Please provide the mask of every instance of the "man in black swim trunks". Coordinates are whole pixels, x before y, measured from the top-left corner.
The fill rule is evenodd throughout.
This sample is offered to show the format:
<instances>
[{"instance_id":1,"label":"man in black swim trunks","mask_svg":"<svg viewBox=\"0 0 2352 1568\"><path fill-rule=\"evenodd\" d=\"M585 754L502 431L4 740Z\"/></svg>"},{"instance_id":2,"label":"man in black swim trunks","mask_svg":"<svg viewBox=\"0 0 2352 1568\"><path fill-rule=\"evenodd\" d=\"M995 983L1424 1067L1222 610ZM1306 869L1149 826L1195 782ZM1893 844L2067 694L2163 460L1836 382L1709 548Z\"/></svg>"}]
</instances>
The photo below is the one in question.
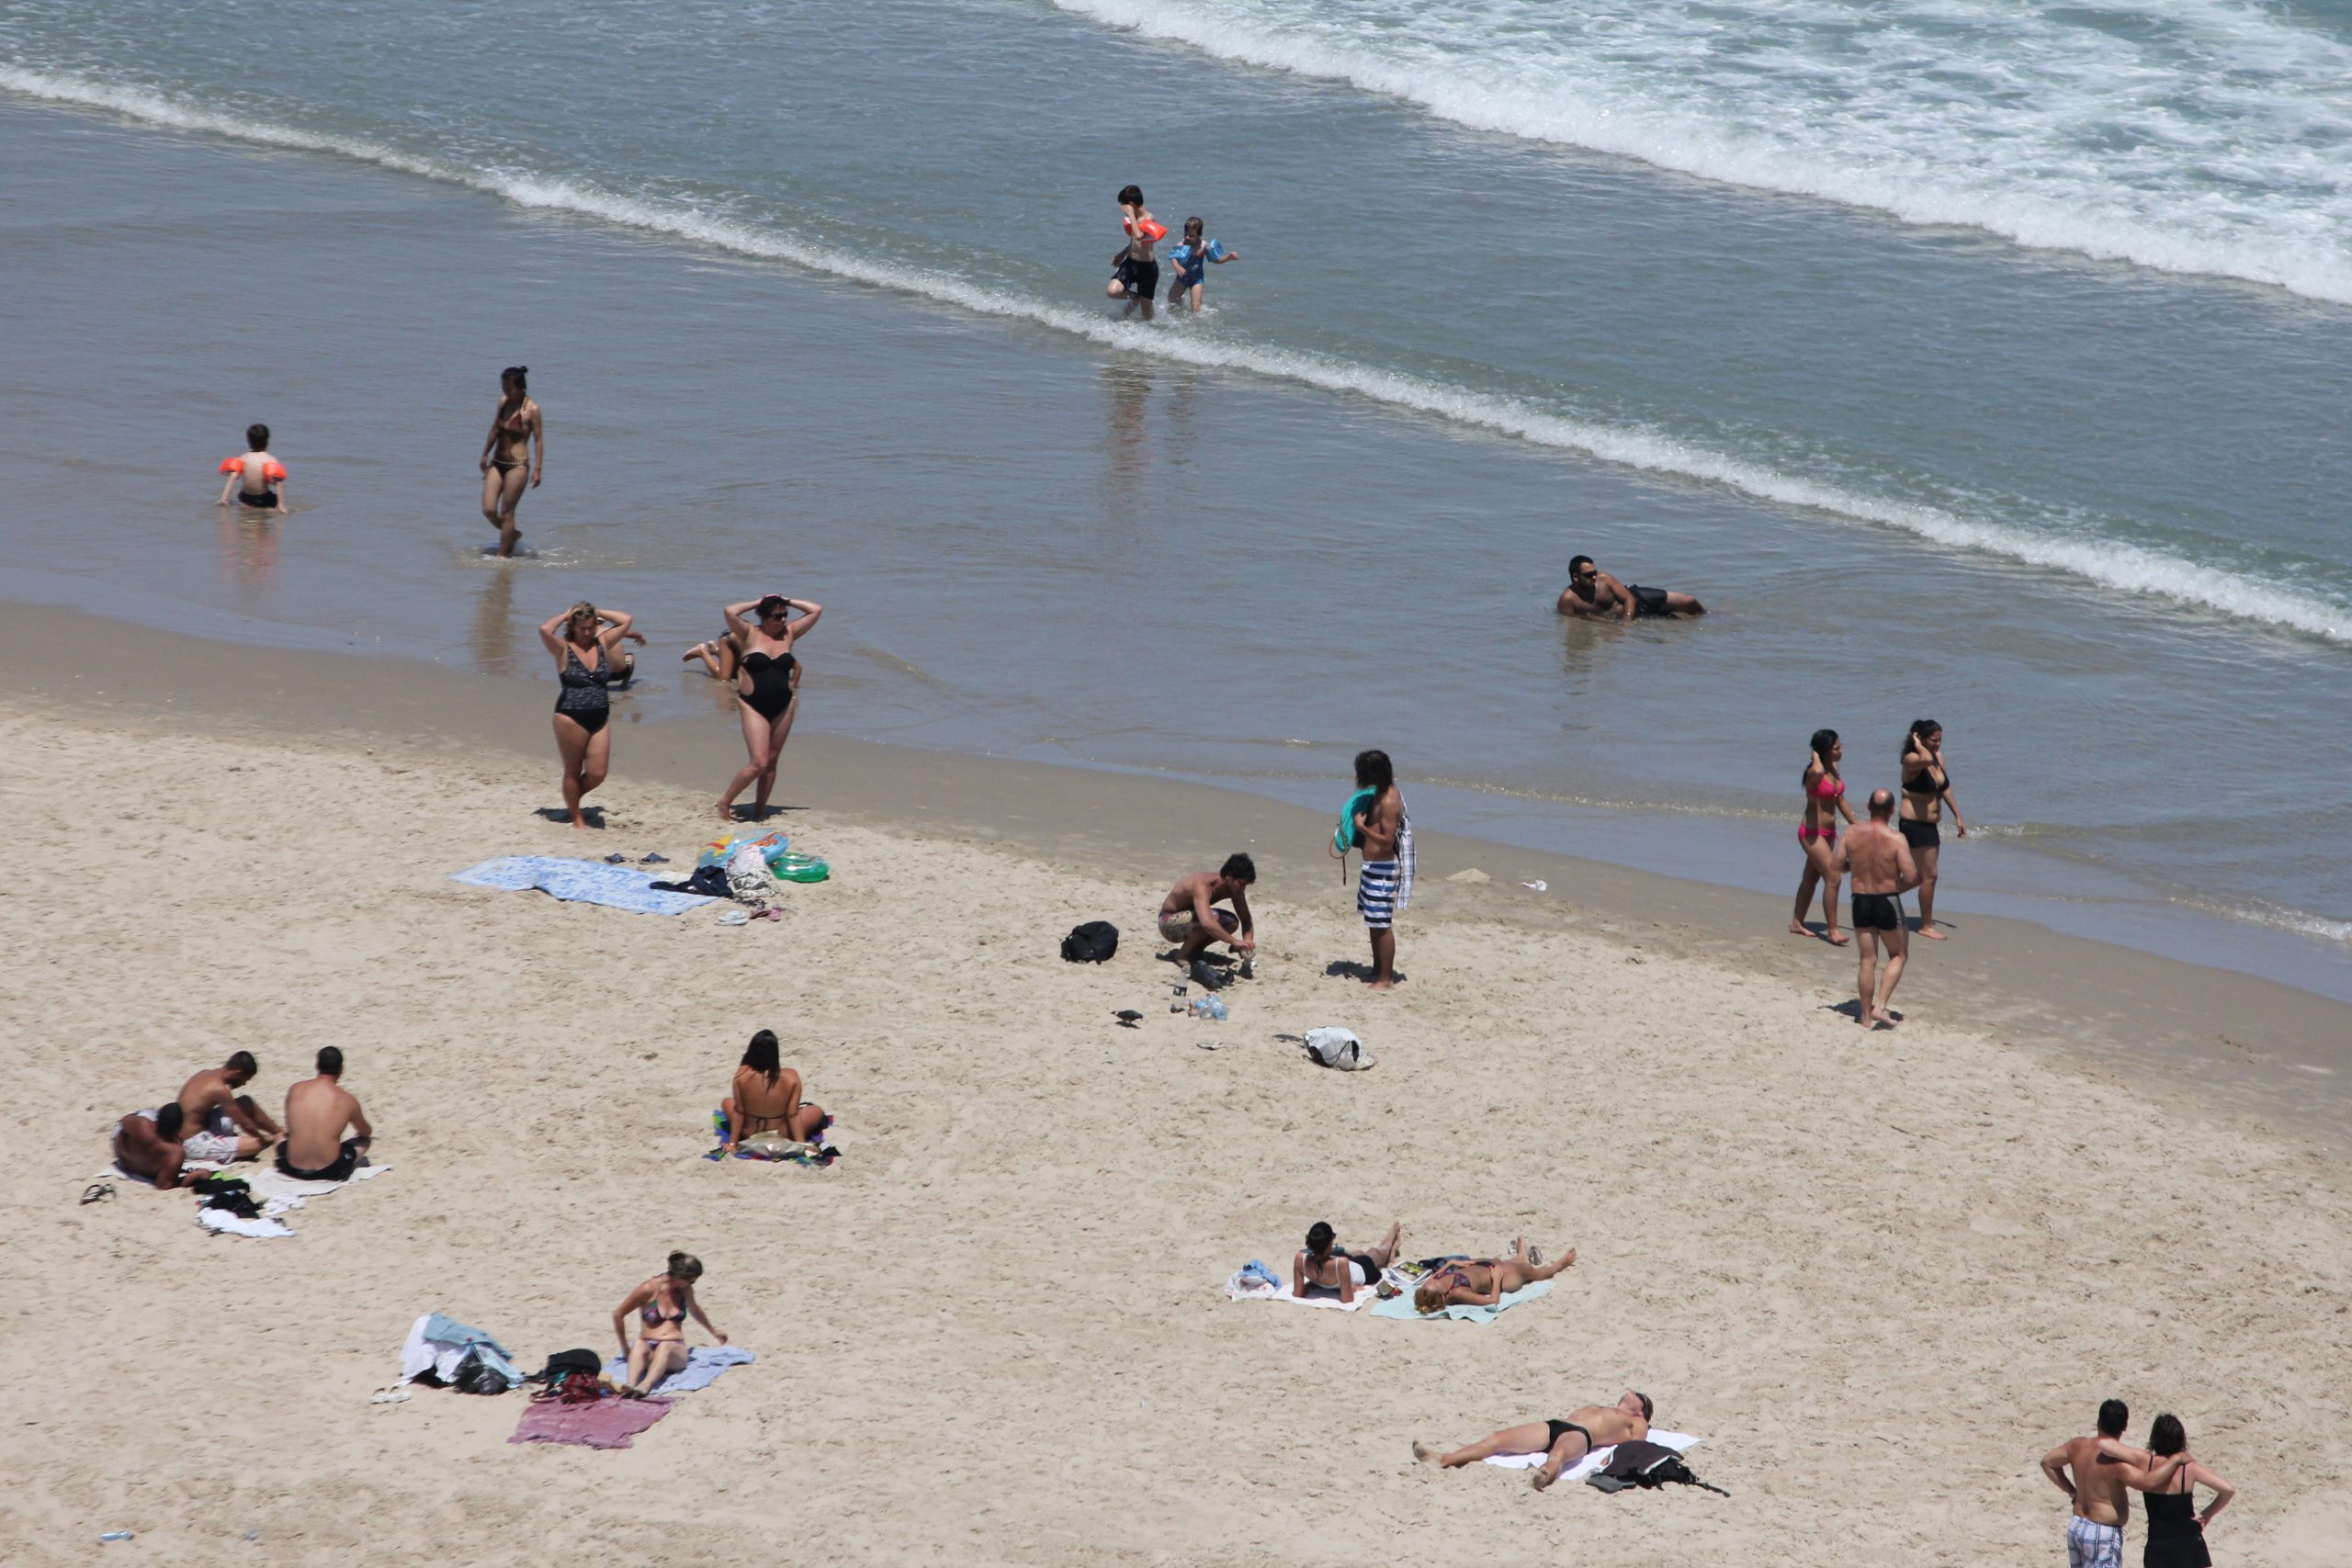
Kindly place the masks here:
<instances>
[{"instance_id":1,"label":"man in black swim trunks","mask_svg":"<svg viewBox=\"0 0 2352 1568\"><path fill-rule=\"evenodd\" d=\"M1534 1488L1540 1492L1555 1483L1563 1472L1594 1450L1648 1437L1653 1405L1647 1395L1629 1389L1612 1406L1589 1405L1577 1408L1562 1418L1532 1422L1496 1431L1485 1438L1443 1455L1417 1440L1412 1450L1417 1461L1437 1463L1441 1468L1458 1468L1493 1456L1543 1453L1546 1456L1532 1476Z\"/></svg>"},{"instance_id":2,"label":"man in black swim trunks","mask_svg":"<svg viewBox=\"0 0 2352 1568\"><path fill-rule=\"evenodd\" d=\"M1570 559L1570 584L1562 591L1555 606L1559 614L1586 618L1601 618L1627 622L1636 618L1668 618L1705 614L1704 606L1693 595L1627 583L1598 569L1590 556L1577 555Z\"/></svg>"},{"instance_id":3,"label":"man in black swim trunks","mask_svg":"<svg viewBox=\"0 0 2352 1568\"><path fill-rule=\"evenodd\" d=\"M322 1047L316 1055L317 1077L293 1084L286 1095L285 1138L277 1146L277 1166L283 1174L301 1179L340 1181L348 1179L366 1157L373 1131L356 1099L340 1085L345 1060L338 1046Z\"/></svg>"},{"instance_id":4,"label":"man in black swim trunks","mask_svg":"<svg viewBox=\"0 0 2352 1568\"><path fill-rule=\"evenodd\" d=\"M1907 959L1907 937L1899 900L1900 895L1917 886L1921 878L1908 845L1892 823L1896 801L1891 789L1875 789L1868 801L1869 820L1852 827L1833 852L1851 888L1851 925L1859 939L1858 1021L1866 1027L1895 1025L1888 1005ZM1873 998L1873 978L1881 942L1888 955Z\"/></svg>"},{"instance_id":5,"label":"man in black swim trunks","mask_svg":"<svg viewBox=\"0 0 2352 1568\"><path fill-rule=\"evenodd\" d=\"M1155 254L1156 238L1153 230L1164 233L1146 207L1139 186L1133 185L1123 187L1118 196L1122 225L1128 243L1114 254L1113 276L1106 289L1110 298L1125 299L1130 309L1139 306L1144 321L1153 320L1160 268Z\"/></svg>"}]
</instances>

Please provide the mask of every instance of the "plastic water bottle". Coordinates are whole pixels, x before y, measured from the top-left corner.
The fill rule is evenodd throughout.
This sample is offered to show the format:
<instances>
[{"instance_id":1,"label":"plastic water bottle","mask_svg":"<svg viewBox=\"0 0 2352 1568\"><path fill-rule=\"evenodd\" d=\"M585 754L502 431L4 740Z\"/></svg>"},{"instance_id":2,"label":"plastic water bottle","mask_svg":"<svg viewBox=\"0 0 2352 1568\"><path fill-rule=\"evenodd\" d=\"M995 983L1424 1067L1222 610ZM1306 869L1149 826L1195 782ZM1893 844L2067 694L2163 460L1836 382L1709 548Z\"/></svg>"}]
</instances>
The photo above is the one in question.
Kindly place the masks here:
<instances>
[{"instance_id":1,"label":"plastic water bottle","mask_svg":"<svg viewBox=\"0 0 2352 1568\"><path fill-rule=\"evenodd\" d=\"M1194 999L1191 1005L1191 1014L1193 1018L1219 1021L1226 1021L1227 1014L1226 1006L1221 998L1213 995Z\"/></svg>"},{"instance_id":2,"label":"plastic water bottle","mask_svg":"<svg viewBox=\"0 0 2352 1568\"><path fill-rule=\"evenodd\" d=\"M130 1541L133 1539L133 1531L118 1529L101 1533L97 1538L100 1542Z\"/></svg>"}]
</instances>

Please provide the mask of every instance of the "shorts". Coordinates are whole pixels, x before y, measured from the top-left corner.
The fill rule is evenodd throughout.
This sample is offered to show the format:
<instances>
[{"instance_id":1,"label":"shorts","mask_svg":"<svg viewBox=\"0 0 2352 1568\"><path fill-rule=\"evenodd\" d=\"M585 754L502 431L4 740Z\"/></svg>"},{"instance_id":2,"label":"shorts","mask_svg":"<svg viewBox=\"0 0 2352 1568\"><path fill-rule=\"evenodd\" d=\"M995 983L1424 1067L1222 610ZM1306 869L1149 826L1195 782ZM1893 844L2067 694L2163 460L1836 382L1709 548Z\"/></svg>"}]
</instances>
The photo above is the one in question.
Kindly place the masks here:
<instances>
[{"instance_id":1,"label":"shorts","mask_svg":"<svg viewBox=\"0 0 2352 1568\"><path fill-rule=\"evenodd\" d=\"M1157 914L1158 931L1164 941L1180 943L1189 939L1196 923L1191 910L1172 912L1161 911ZM1229 911L1219 908L1212 911L1227 934L1238 929L1238 918Z\"/></svg>"},{"instance_id":2,"label":"shorts","mask_svg":"<svg viewBox=\"0 0 2352 1568\"><path fill-rule=\"evenodd\" d=\"M1634 618L1662 617L1668 615L1668 590L1628 584L1627 591L1633 598Z\"/></svg>"},{"instance_id":3,"label":"shorts","mask_svg":"<svg viewBox=\"0 0 2352 1568\"><path fill-rule=\"evenodd\" d=\"M1149 300L1156 297L1160 275L1159 264L1156 260L1138 262L1128 256L1122 256L1114 273L1124 283L1126 298Z\"/></svg>"},{"instance_id":4,"label":"shorts","mask_svg":"<svg viewBox=\"0 0 2352 1568\"><path fill-rule=\"evenodd\" d=\"M237 497L239 503L244 507L259 510L271 510L278 506L278 497L274 491L266 491L257 496L240 491Z\"/></svg>"},{"instance_id":5,"label":"shorts","mask_svg":"<svg viewBox=\"0 0 2352 1568\"><path fill-rule=\"evenodd\" d=\"M1852 894L1850 923L1857 930L1900 931L1903 925L1901 908L1896 895L1859 893Z\"/></svg>"},{"instance_id":6,"label":"shorts","mask_svg":"<svg viewBox=\"0 0 2352 1568\"><path fill-rule=\"evenodd\" d=\"M1352 1285L1362 1287L1377 1283L1382 1277L1383 1270L1368 1254L1345 1254L1350 1269Z\"/></svg>"},{"instance_id":7,"label":"shorts","mask_svg":"<svg viewBox=\"0 0 2352 1568\"><path fill-rule=\"evenodd\" d=\"M1393 924L1395 903L1400 869L1398 861L1390 860L1377 863L1367 862L1363 865L1358 883L1356 904L1367 928L1374 931L1390 929Z\"/></svg>"},{"instance_id":8,"label":"shorts","mask_svg":"<svg viewBox=\"0 0 2352 1568\"><path fill-rule=\"evenodd\" d=\"M359 1151L356 1138L342 1141L338 1156L326 1167L307 1170L292 1167L287 1157L285 1143L278 1145L276 1159L277 1168L283 1174L300 1180L343 1181L350 1179L359 1164Z\"/></svg>"},{"instance_id":9,"label":"shorts","mask_svg":"<svg viewBox=\"0 0 2352 1568\"><path fill-rule=\"evenodd\" d=\"M188 1161L225 1164L233 1162L238 1156L239 1139L233 1129L227 1134L207 1130L185 1134L183 1140L184 1158Z\"/></svg>"},{"instance_id":10,"label":"shorts","mask_svg":"<svg viewBox=\"0 0 2352 1568\"><path fill-rule=\"evenodd\" d=\"M1935 821L1905 818L1898 821L1898 829L1906 844L1915 851L1938 848L1940 843L1939 824Z\"/></svg>"},{"instance_id":11,"label":"shorts","mask_svg":"<svg viewBox=\"0 0 2352 1568\"><path fill-rule=\"evenodd\" d=\"M2122 1568L2123 1533L2119 1527L2102 1524L2076 1516L2070 1518L2067 1532L2067 1553L2069 1568Z\"/></svg>"}]
</instances>

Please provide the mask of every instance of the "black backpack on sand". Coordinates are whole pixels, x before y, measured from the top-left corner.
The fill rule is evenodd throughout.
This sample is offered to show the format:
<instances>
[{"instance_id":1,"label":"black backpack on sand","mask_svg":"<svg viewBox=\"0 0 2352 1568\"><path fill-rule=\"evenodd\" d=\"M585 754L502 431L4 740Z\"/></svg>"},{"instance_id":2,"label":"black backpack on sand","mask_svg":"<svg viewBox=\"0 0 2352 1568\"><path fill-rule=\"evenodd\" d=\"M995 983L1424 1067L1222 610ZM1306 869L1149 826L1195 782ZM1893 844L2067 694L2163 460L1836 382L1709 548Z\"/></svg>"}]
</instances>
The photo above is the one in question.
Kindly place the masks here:
<instances>
[{"instance_id":1,"label":"black backpack on sand","mask_svg":"<svg viewBox=\"0 0 2352 1568\"><path fill-rule=\"evenodd\" d=\"M1639 1439L1618 1444L1607 1466L1588 1478L1588 1483L1610 1493L1635 1486L1651 1489L1668 1483L1690 1484L1729 1497L1727 1491L1699 1480L1678 1452L1662 1445Z\"/></svg>"},{"instance_id":2,"label":"black backpack on sand","mask_svg":"<svg viewBox=\"0 0 2352 1568\"><path fill-rule=\"evenodd\" d=\"M1061 955L1067 961L1099 964L1108 961L1116 952L1119 940L1118 929L1109 922L1097 920L1078 925L1061 943Z\"/></svg>"}]
</instances>

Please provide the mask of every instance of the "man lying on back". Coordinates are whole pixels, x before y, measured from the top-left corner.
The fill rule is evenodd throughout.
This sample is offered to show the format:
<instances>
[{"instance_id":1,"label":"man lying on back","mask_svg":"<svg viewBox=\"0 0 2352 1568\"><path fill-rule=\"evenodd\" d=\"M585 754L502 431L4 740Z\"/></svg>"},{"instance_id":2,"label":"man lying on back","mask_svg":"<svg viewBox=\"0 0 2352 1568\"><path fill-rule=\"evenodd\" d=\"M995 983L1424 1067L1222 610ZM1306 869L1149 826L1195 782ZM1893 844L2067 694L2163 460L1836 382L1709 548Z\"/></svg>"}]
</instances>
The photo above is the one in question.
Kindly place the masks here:
<instances>
[{"instance_id":1,"label":"man lying on back","mask_svg":"<svg viewBox=\"0 0 2352 1568\"><path fill-rule=\"evenodd\" d=\"M360 1164L372 1139L372 1130L356 1099L342 1088L339 1081L344 1066L343 1055L336 1046L322 1047L316 1055L317 1077L294 1084L287 1092L284 1141L277 1146L277 1166L281 1172L300 1179L339 1181L348 1179ZM345 1128L352 1129L355 1136L345 1138Z\"/></svg>"}]
</instances>

